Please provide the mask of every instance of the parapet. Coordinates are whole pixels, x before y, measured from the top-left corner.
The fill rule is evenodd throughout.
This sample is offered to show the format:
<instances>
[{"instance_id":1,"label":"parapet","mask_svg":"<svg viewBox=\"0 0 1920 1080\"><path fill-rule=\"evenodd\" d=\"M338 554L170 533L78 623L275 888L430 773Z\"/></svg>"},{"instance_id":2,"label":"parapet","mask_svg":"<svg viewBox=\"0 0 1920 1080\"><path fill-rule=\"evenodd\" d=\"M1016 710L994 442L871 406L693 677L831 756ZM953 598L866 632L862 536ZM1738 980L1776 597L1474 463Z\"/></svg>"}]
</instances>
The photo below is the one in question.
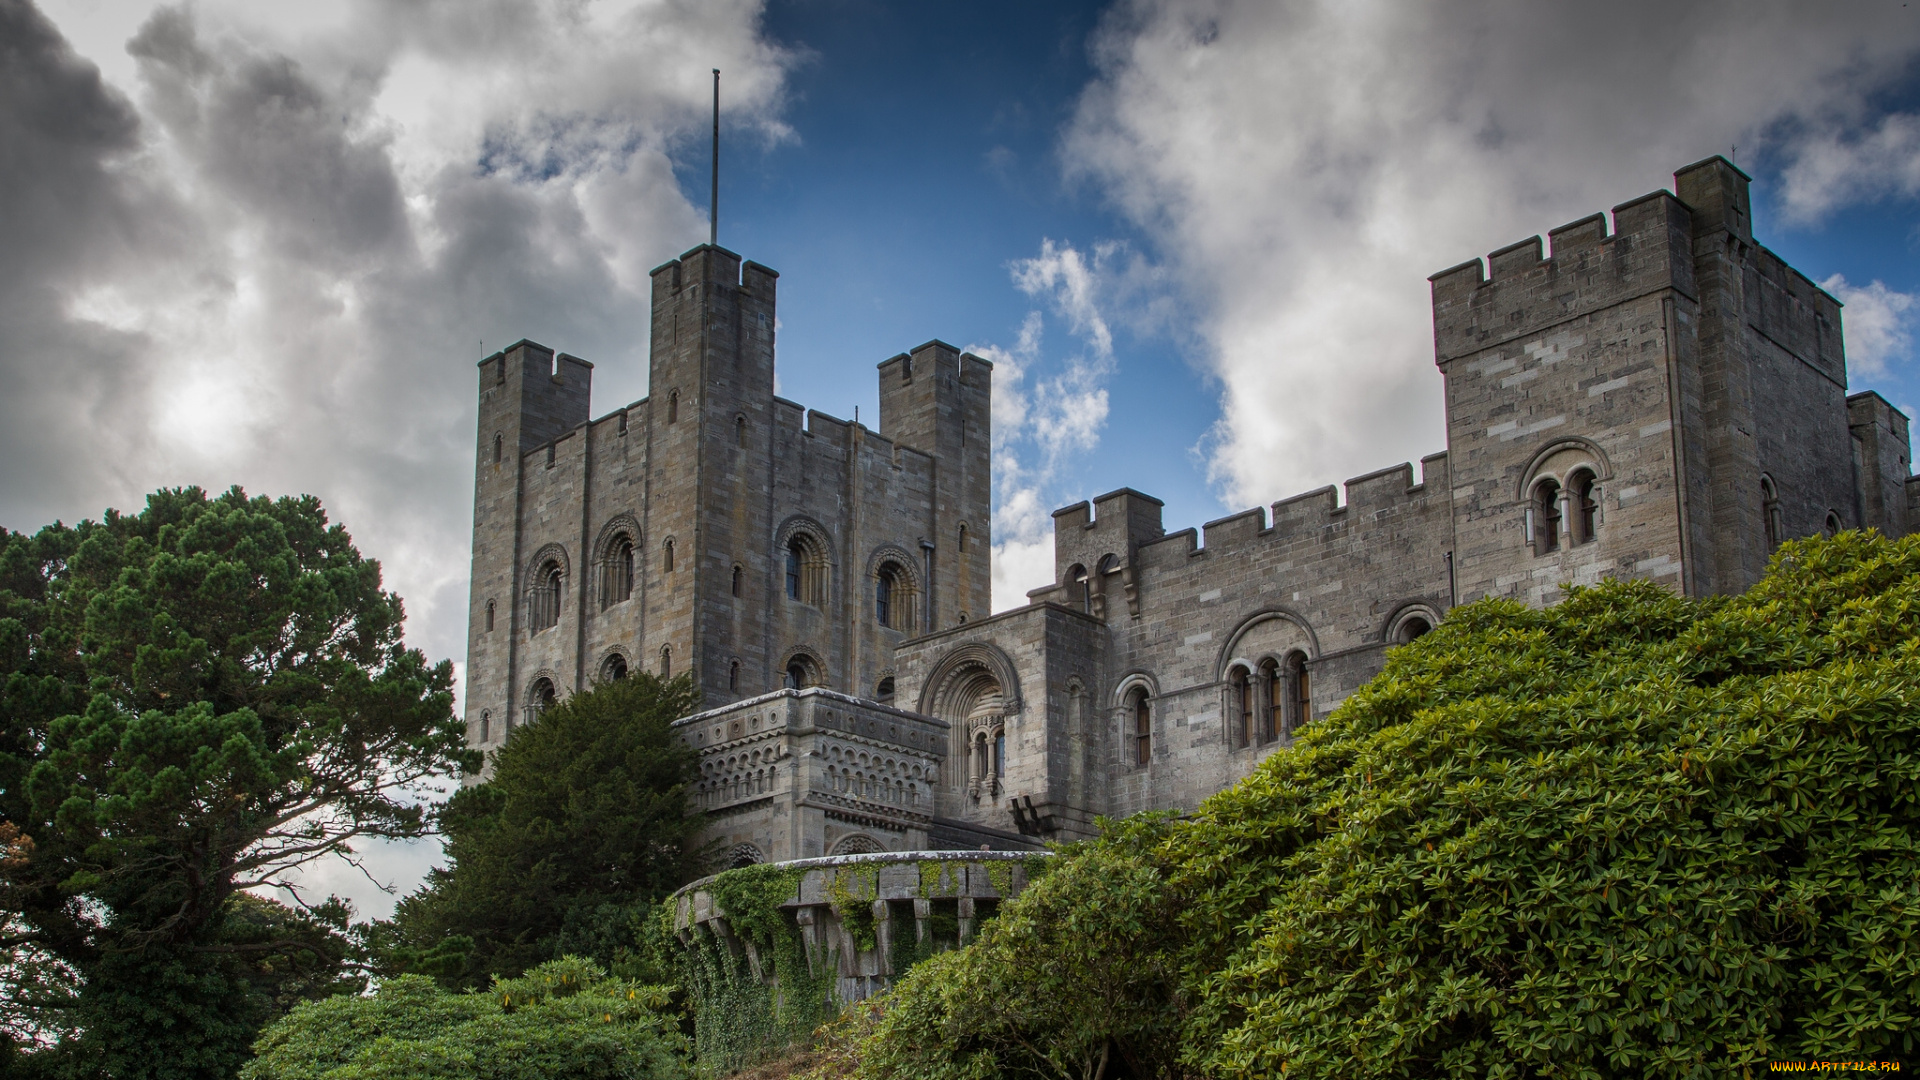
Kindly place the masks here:
<instances>
[{"instance_id":1,"label":"parapet","mask_svg":"<svg viewBox=\"0 0 1920 1080\"><path fill-rule=\"evenodd\" d=\"M1193 528L1161 536L1140 545L1139 561L1167 569L1188 557L1216 557L1271 543L1295 543L1320 536L1336 526L1407 515L1417 518L1432 507L1447 513L1450 485L1447 454L1441 453L1422 457L1420 481L1416 483L1411 463L1403 463L1345 481L1346 503L1339 503L1339 489L1331 485L1207 522L1198 534ZM1056 511L1056 547L1061 544L1061 526L1085 523L1085 502Z\"/></svg>"},{"instance_id":2,"label":"parapet","mask_svg":"<svg viewBox=\"0 0 1920 1080\"><path fill-rule=\"evenodd\" d=\"M1159 499L1130 488L1121 488L1053 512L1056 562L1056 581L1065 581L1068 569L1078 564L1094 574L1104 563L1109 571L1131 564L1133 552L1141 545L1154 542L1163 536L1162 513L1164 504Z\"/></svg>"},{"instance_id":3,"label":"parapet","mask_svg":"<svg viewBox=\"0 0 1920 1080\"><path fill-rule=\"evenodd\" d=\"M692 284L703 283L723 284L751 292L771 290L780 275L774 270L751 260L743 261L740 255L719 246L702 244L690 249L678 258L664 263L650 271L655 304Z\"/></svg>"},{"instance_id":4,"label":"parapet","mask_svg":"<svg viewBox=\"0 0 1920 1080\"><path fill-rule=\"evenodd\" d=\"M1698 224L1691 208L1667 191L1661 190L1613 207L1613 231L1608 233L1606 214L1592 214L1549 231L1550 250L1538 235L1494 251L1485 259L1465 262L1431 276L1437 361L1441 365L1577 316L1621 303L1656 289L1671 287L1689 296L1696 295L1690 242ZM1707 178L1719 183L1720 172L1702 171L1704 163L1680 178L1688 188L1708 189ZM1744 207L1745 187L1739 187L1739 201Z\"/></svg>"}]
</instances>

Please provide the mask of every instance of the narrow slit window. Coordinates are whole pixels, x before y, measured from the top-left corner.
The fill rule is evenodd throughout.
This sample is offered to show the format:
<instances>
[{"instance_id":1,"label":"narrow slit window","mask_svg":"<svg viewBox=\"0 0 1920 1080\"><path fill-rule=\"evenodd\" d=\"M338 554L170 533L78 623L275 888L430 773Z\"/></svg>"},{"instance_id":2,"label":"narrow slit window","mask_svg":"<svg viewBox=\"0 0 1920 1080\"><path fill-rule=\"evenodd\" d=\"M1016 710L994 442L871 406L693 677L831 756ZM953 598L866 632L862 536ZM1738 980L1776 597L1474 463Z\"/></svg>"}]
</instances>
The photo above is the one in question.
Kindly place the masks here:
<instances>
[{"instance_id":1,"label":"narrow slit window","mask_svg":"<svg viewBox=\"0 0 1920 1080\"><path fill-rule=\"evenodd\" d=\"M1253 682L1246 668L1235 666L1230 675L1231 696L1234 712L1233 738L1235 747L1246 747L1252 743L1254 716L1254 689Z\"/></svg>"},{"instance_id":2,"label":"narrow slit window","mask_svg":"<svg viewBox=\"0 0 1920 1080\"><path fill-rule=\"evenodd\" d=\"M1292 692L1290 730L1296 730L1312 720L1312 700L1305 654L1296 651L1288 659L1289 681Z\"/></svg>"},{"instance_id":3,"label":"narrow slit window","mask_svg":"<svg viewBox=\"0 0 1920 1080\"><path fill-rule=\"evenodd\" d=\"M1568 482L1568 502L1572 517L1569 531L1571 544L1576 546L1592 542L1597 536L1596 526L1598 515L1597 480L1593 472L1582 468L1573 473Z\"/></svg>"},{"instance_id":4,"label":"narrow slit window","mask_svg":"<svg viewBox=\"0 0 1920 1080\"><path fill-rule=\"evenodd\" d=\"M1560 486L1554 479L1541 479L1534 487L1530 506L1533 528L1533 546L1536 556L1558 551L1561 516L1560 507Z\"/></svg>"},{"instance_id":5,"label":"narrow slit window","mask_svg":"<svg viewBox=\"0 0 1920 1080\"><path fill-rule=\"evenodd\" d=\"M1151 759L1151 723L1150 708L1147 695L1144 689L1136 689L1132 696L1133 737L1135 753L1135 764L1140 765L1148 765Z\"/></svg>"},{"instance_id":6,"label":"narrow slit window","mask_svg":"<svg viewBox=\"0 0 1920 1080\"><path fill-rule=\"evenodd\" d=\"M1276 739L1284 724L1285 691L1284 682L1277 662L1269 658L1260 663L1260 683L1265 695L1265 707L1262 711L1260 730L1260 740L1264 743Z\"/></svg>"}]
</instances>

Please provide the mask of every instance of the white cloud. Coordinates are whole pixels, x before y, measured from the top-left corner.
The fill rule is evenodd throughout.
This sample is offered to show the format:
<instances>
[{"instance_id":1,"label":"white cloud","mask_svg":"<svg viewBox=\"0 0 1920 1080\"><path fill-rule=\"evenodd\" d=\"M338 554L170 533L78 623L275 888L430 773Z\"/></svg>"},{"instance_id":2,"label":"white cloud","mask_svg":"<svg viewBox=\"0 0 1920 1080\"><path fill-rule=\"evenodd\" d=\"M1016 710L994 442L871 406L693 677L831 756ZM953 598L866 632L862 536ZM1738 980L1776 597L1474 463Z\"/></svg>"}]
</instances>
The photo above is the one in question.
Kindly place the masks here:
<instances>
[{"instance_id":1,"label":"white cloud","mask_svg":"<svg viewBox=\"0 0 1920 1080\"><path fill-rule=\"evenodd\" d=\"M1757 3L1550 5L1511 0L1471 5L1407 5L1364 0L1130 0L1109 13L1094 41L1097 72L1062 143L1069 172L1091 182L1152 238L1167 281L1178 282L1188 304L1199 362L1221 380L1221 418L1203 447L1219 494L1232 505L1259 503L1442 448L1440 381L1433 367L1427 274L1670 183L1672 169L1739 144L1742 162L1761 152L1790 158L1807 131L1838 122L1869 125L1867 96L1905 74L1920 45L1920 24L1895 8L1808 6L1783 0Z\"/></svg>"},{"instance_id":2,"label":"white cloud","mask_svg":"<svg viewBox=\"0 0 1920 1080\"><path fill-rule=\"evenodd\" d=\"M1062 466L1097 446L1109 412L1108 382L1114 371L1113 333L1107 313L1116 289L1144 290L1151 278L1123 246L1111 242L1096 246L1091 257L1074 246L1044 238L1039 255L1015 261L1009 269L1015 286L1065 321L1081 347L1051 366L1043 353L1045 318L1041 309L1028 312L1013 346L972 345L969 350L995 363L992 409L995 492L992 603L997 612L1026 603L1026 592L1051 582L1054 574L1050 512Z\"/></svg>"},{"instance_id":3,"label":"white cloud","mask_svg":"<svg viewBox=\"0 0 1920 1080\"><path fill-rule=\"evenodd\" d=\"M1842 205L1892 195L1911 197L1920 194L1920 115L1901 113L1881 117L1877 123L1860 132L1841 127L1798 140L1790 164L1783 172L1783 202L1790 221L1817 222Z\"/></svg>"},{"instance_id":4,"label":"white cloud","mask_svg":"<svg viewBox=\"0 0 1920 1080\"><path fill-rule=\"evenodd\" d=\"M1891 289L1878 279L1865 286L1852 286L1843 275L1835 274L1819 284L1845 305L1842 321L1847 362L1851 374L1880 375L1886 372L1890 363L1911 358L1913 321L1920 311L1915 307L1917 296Z\"/></svg>"},{"instance_id":5,"label":"white cloud","mask_svg":"<svg viewBox=\"0 0 1920 1080\"><path fill-rule=\"evenodd\" d=\"M186 483L320 496L408 603L410 641L434 657L464 657L476 360L522 335L597 361L599 407L644 394L648 324L647 269L705 239L704 211L682 195L671 168L676 148L703 149L714 66L722 68L729 127L766 141L789 137L778 112L790 58L761 34L759 0L576 2L342 2L293 21L278 7L224 0L177 8L109 0L59 0L52 15L88 55L81 56L29 6L6 6L6 85L35 91L0 97L0 134L11 150L0 170L0 201L21 220L12 238L35 253L0 270L0 376L0 523L19 530L138 505L147 490ZM360 891L362 909L384 914L385 898Z\"/></svg>"}]
</instances>

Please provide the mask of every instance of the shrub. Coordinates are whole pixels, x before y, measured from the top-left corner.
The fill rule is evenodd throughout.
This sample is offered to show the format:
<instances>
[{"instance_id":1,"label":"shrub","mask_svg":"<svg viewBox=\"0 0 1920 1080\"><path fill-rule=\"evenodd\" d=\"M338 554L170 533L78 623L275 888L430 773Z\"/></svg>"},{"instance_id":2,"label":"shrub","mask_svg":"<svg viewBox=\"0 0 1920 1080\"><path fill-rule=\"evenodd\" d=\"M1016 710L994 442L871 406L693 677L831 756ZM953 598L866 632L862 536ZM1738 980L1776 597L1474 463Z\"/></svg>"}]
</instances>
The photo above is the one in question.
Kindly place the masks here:
<instances>
[{"instance_id":1,"label":"shrub","mask_svg":"<svg viewBox=\"0 0 1920 1080\"><path fill-rule=\"evenodd\" d=\"M301 1005L265 1031L255 1048L258 1056L241 1070L242 1080L416 1080L457 1077L461 1080L667 1080L686 1076L686 1042L666 1016L667 990L610 978L586 961L570 957L539 966L518 979L497 981L490 993L450 993L425 976L404 975L389 979L370 997L337 997Z\"/></svg>"},{"instance_id":2,"label":"shrub","mask_svg":"<svg viewBox=\"0 0 1920 1080\"><path fill-rule=\"evenodd\" d=\"M1743 597L1690 601L1643 581L1576 589L1544 612L1492 600L1457 608L1437 630L1390 653L1384 672L1242 783L1211 798L1146 852L1127 830L1069 854L1050 877L1007 906L998 927L966 950L928 962L888 996L854 1056L859 1076L1115 1076L1087 1053L1103 1027L1116 1049L1143 1036L1154 1047L1153 1007L1178 1015L1176 1053L1125 1060L1129 1075L1343 1077L1706 1077L1761 1072L1770 1058L1911 1056L1920 1017L1920 542L1855 533L1785 545L1762 582ZM1085 1002L1116 979L1126 1004L1101 1021ZM1100 968L1107 955L1078 955L1114 927L1127 963Z\"/></svg>"}]
</instances>

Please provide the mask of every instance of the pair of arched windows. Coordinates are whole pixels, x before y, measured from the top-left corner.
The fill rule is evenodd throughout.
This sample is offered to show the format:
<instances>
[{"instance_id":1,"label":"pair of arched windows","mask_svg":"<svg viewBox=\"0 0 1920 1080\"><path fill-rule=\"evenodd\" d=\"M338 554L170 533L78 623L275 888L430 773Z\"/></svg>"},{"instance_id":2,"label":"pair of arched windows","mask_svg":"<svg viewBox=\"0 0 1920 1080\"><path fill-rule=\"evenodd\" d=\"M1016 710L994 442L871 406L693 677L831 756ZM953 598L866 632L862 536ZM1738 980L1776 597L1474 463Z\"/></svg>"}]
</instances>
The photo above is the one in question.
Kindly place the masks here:
<instances>
[{"instance_id":1,"label":"pair of arched windows","mask_svg":"<svg viewBox=\"0 0 1920 1080\"><path fill-rule=\"evenodd\" d=\"M532 723L538 720L543 711L554 704L557 698L556 686L550 678L543 676L534 681L529 688L523 719L523 723Z\"/></svg>"},{"instance_id":2,"label":"pair of arched windows","mask_svg":"<svg viewBox=\"0 0 1920 1080\"><path fill-rule=\"evenodd\" d=\"M1305 653L1295 650L1283 662L1269 657L1259 661L1257 672L1237 663L1229 672L1228 716L1230 742L1237 748L1268 744L1312 720L1312 698Z\"/></svg>"},{"instance_id":3,"label":"pair of arched windows","mask_svg":"<svg viewBox=\"0 0 1920 1080\"><path fill-rule=\"evenodd\" d=\"M824 604L827 588L827 561L824 545L809 532L796 532L788 541L785 553L785 591L788 599L816 606Z\"/></svg>"},{"instance_id":4,"label":"pair of arched windows","mask_svg":"<svg viewBox=\"0 0 1920 1080\"><path fill-rule=\"evenodd\" d=\"M529 592L528 621L531 632L537 633L557 625L561 611L564 574L557 560L547 560L541 567Z\"/></svg>"},{"instance_id":5,"label":"pair of arched windows","mask_svg":"<svg viewBox=\"0 0 1920 1080\"><path fill-rule=\"evenodd\" d=\"M603 584L601 604L603 608L630 599L634 587L635 567L635 545L630 537L621 535L609 548L603 573Z\"/></svg>"},{"instance_id":6,"label":"pair of arched windows","mask_svg":"<svg viewBox=\"0 0 1920 1080\"><path fill-rule=\"evenodd\" d=\"M898 630L911 630L914 625L915 592L911 578L899 563L890 560L882 563L875 576L875 619L881 626Z\"/></svg>"},{"instance_id":7,"label":"pair of arched windows","mask_svg":"<svg viewBox=\"0 0 1920 1080\"><path fill-rule=\"evenodd\" d=\"M1543 477L1534 483L1528 512L1532 545L1536 556L1560 551L1563 533L1569 546L1583 545L1596 539L1599 506L1597 477L1591 469L1579 468L1570 473L1564 488L1554 477Z\"/></svg>"}]
</instances>

